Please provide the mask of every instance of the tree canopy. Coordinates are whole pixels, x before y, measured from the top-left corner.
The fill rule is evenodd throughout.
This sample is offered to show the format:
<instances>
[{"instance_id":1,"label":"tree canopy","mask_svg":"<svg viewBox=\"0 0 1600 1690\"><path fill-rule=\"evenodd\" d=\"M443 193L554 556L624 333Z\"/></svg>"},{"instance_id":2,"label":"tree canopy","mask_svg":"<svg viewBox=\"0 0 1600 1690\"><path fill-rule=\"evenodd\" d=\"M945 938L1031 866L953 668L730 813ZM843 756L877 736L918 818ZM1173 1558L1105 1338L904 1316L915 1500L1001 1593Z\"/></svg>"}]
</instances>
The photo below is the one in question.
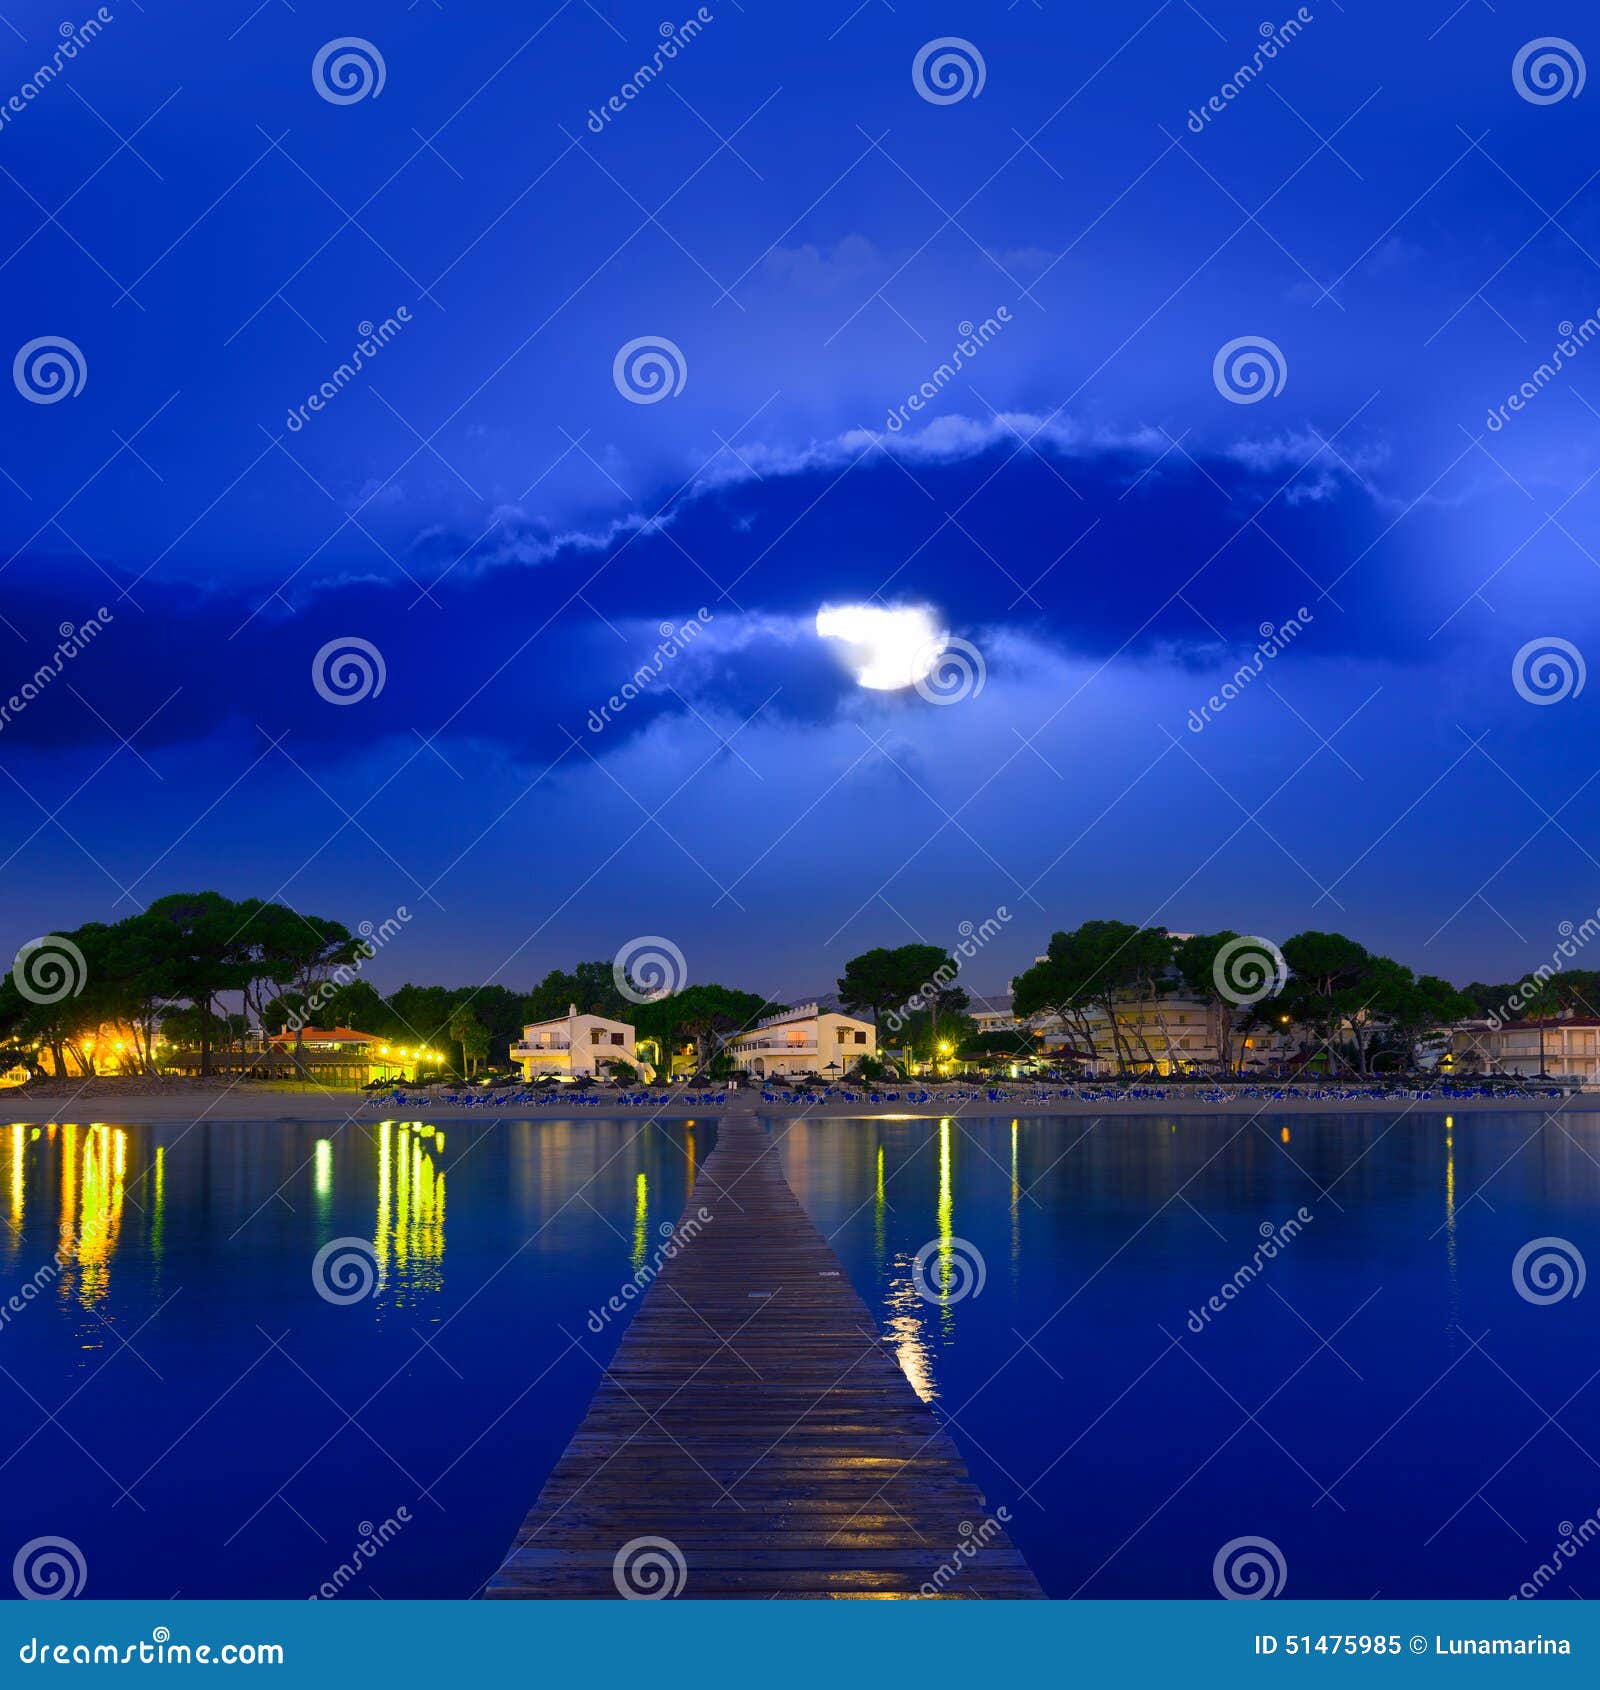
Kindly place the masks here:
<instances>
[{"instance_id":1,"label":"tree canopy","mask_svg":"<svg viewBox=\"0 0 1600 1690\"><path fill-rule=\"evenodd\" d=\"M528 1023L565 1016L569 1007L632 1022L672 1043L695 1040L702 1066L709 1064L725 1036L775 1008L758 995L711 983L642 1005L625 998L607 961L580 962L569 970L552 970L529 992L496 985L452 987L407 983L384 995L361 971L377 950L339 922L275 902L202 891L170 894L116 924L93 923L50 935L0 978L0 1051L37 1067L36 1051L47 1050L53 1072L92 1075L106 1066L102 1030L111 1033L122 1071L153 1072L161 1063L158 1036L197 1056L201 1073L211 1072L213 1051L240 1039L251 1024L267 1035L295 1033L294 1048L272 1047L268 1062L298 1062L300 1037L307 1027L348 1026L399 1046L456 1051L463 1075L508 1060L509 1048Z\"/></svg>"},{"instance_id":2,"label":"tree canopy","mask_svg":"<svg viewBox=\"0 0 1600 1690\"><path fill-rule=\"evenodd\" d=\"M1025 1019L1045 1010L1057 1016L1072 1038L1072 1054L1099 1060L1101 1040L1109 1039L1119 1073L1126 1073L1141 1060L1153 1066L1158 1059L1143 1029L1143 1017L1128 1019L1125 1011L1136 1005L1148 1005L1159 1021L1158 1001L1174 970L1173 940L1163 927L1141 928L1115 920L1091 920L1073 930L1052 934L1044 960L1013 979L1014 1013Z\"/></svg>"},{"instance_id":3,"label":"tree canopy","mask_svg":"<svg viewBox=\"0 0 1600 1690\"><path fill-rule=\"evenodd\" d=\"M917 943L890 948L877 947L849 960L837 982L838 1000L848 1011L870 1011L876 1026L891 1009L903 1018L920 1009L930 1010L936 1019L941 1010L956 1012L967 1008L967 994L953 984L959 965L939 946Z\"/></svg>"},{"instance_id":4,"label":"tree canopy","mask_svg":"<svg viewBox=\"0 0 1600 1690\"><path fill-rule=\"evenodd\" d=\"M694 1042L697 1070L707 1071L725 1039L779 1008L758 995L712 983L690 985L679 991L628 1007L638 1037L658 1039L665 1062L671 1049L686 1041Z\"/></svg>"},{"instance_id":5,"label":"tree canopy","mask_svg":"<svg viewBox=\"0 0 1600 1690\"><path fill-rule=\"evenodd\" d=\"M1048 1013L1065 1028L1074 1054L1099 1059L1111 1056L1120 1074L1174 1052L1162 1000L1177 989L1207 1004L1217 1033L1218 1056L1229 1069L1239 1067L1247 1032L1270 1021L1288 1021L1310 1032L1317 1050L1363 1074L1378 1060L1413 1066L1424 1037L1459 1024L1480 1010L1480 998L1511 990L1474 987L1462 993L1438 976L1417 976L1406 965L1372 952L1341 933L1308 930L1282 941L1284 984L1256 1001L1242 1001L1227 983L1226 954L1242 940L1232 929L1174 939L1165 929L1097 919L1052 936L1045 958L1013 980L1013 1011L1020 1020Z\"/></svg>"},{"instance_id":6,"label":"tree canopy","mask_svg":"<svg viewBox=\"0 0 1600 1690\"><path fill-rule=\"evenodd\" d=\"M271 1059L296 1062L305 1026L351 1026L397 1045L456 1051L463 1074L503 1062L525 1024L564 1017L569 1007L632 1023L663 1055L692 1042L701 1072L720 1059L729 1037L779 1008L755 993L711 982L638 1003L605 960L551 970L527 993L498 984L454 987L408 983L385 995L362 972L377 948L336 920L258 898L235 900L206 890L172 893L114 924L94 922L29 943L0 981L0 1058L34 1063L47 1050L54 1072L92 1075L105 1066L108 1036L122 1071L158 1070L160 1037L198 1052L200 1071L210 1072L213 1051L240 1041L249 1027L296 1033L295 1048ZM1219 978L1222 953L1241 937L1229 929L1177 939L1164 928L1099 918L1051 935L1045 956L1013 979L1013 1012L1023 1022L1044 1013L1059 1021L1071 1057L1112 1061L1123 1074L1170 1060L1179 1049L1166 1022L1172 992L1207 1003L1225 1066L1237 1068L1249 1030L1266 1022L1292 1021L1331 1063L1365 1073L1376 1067L1414 1066L1423 1042L1478 1014L1505 1021L1600 1013L1600 971L1563 968L1560 957L1507 984L1474 983L1463 989L1372 951L1343 933L1307 930L1283 940L1284 986L1258 1003L1239 1003ZM838 983L841 1004L872 1019L920 1057L934 1057L945 1043L969 1061L1033 1051L1014 1034L980 1035L953 958L935 944L874 948L848 960Z\"/></svg>"}]
</instances>

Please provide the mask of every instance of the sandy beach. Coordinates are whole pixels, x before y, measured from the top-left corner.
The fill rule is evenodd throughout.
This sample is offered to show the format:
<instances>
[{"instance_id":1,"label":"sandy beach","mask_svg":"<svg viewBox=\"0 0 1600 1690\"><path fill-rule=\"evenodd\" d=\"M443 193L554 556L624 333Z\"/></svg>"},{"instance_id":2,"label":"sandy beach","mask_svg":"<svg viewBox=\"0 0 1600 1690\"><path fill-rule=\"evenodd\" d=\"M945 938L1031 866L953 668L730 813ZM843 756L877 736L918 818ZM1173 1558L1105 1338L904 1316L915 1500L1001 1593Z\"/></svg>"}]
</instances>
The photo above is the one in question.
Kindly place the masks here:
<instances>
[{"instance_id":1,"label":"sandy beach","mask_svg":"<svg viewBox=\"0 0 1600 1690\"><path fill-rule=\"evenodd\" d=\"M298 1123L398 1119L439 1122L601 1117L637 1119L710 1118L727 1106L704 1101L706 1094L653 1096L643 1105L605 1087L539 1104L485 1102L464 1105L434 1098L395 1107L388 1092L372 1095L287 1084L100 1080L81 1085L19 1087L0 1094L0 1123L98 1122L125 1124L197 1121ZM1043 1100L1021 1089L991 1101L986 1088L959 1087L933 1093L927 1102L893 1101L848 1101L836 1095L808 1103L763 1102L760 1091L745 1089L725 1094L752 1104L758 1114L778 1118L1004 1116L1082 1118L1211 1116L1237 1114L1273 1115L1447 1113L1459 1116L1486 1113L1586 1114L1600 1111L1600 1093L1512 1097L1455 1097L1403 1093L1371 1099L1289 1094L1281 1098L1264 1098L1259 1091L1221 1099L1174 1088L1167 1097L1135 1096L1089 1099L1053 1096Z\"/></svg>"}]
</instances>

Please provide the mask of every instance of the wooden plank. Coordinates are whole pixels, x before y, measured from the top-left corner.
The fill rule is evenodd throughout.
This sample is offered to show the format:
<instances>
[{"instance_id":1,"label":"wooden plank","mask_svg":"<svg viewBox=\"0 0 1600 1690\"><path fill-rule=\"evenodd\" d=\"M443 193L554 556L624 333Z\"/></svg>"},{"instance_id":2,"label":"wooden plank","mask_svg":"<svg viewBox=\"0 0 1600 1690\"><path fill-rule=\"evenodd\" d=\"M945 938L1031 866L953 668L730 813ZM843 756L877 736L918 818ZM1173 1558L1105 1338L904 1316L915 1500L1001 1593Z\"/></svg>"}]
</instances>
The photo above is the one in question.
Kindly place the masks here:
<instances>
[{"instance_id":1,"label":"wooden plank","mask_svg":"<svg viewBox=\"0 0 1600 1690\"><path fill-rule=\"evenodd\" d=\"M892 1359L871 1315L789 1187L770 1139L747 1107L736 1107L719 1122L717 1146L700 1171L687 1213L710 1217L667 1264L642 1299L586 1414L484 1593L495 1599L611 1598L668 1591L684 1598L1040 1598L1043 1591L973 1482L959 1453Z\"/></svg>"}]
</instances>

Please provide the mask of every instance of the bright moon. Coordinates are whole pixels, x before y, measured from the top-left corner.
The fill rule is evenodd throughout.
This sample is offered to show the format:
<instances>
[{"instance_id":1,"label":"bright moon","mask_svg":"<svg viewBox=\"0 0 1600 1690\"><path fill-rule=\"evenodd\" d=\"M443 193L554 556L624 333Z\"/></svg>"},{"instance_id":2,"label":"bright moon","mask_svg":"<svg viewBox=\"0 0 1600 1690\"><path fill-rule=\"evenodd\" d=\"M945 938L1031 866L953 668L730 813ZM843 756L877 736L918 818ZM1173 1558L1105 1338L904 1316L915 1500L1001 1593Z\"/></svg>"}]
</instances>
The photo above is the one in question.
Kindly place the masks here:
<instances>
[{"instance_id":1,"label":"bright moon","mask_svg":"<svg viewBox=\"0 0 1600 1690\"><path fill-rule=\"evenodd\" d=\"M889 608L865 605L820 608L815 619L817 635L839 641L844 648L843 655L859 686L876 690L899 690L913 685L933 671L947 639L926 610L915 607Z\"/></svg>"}]
</instances>

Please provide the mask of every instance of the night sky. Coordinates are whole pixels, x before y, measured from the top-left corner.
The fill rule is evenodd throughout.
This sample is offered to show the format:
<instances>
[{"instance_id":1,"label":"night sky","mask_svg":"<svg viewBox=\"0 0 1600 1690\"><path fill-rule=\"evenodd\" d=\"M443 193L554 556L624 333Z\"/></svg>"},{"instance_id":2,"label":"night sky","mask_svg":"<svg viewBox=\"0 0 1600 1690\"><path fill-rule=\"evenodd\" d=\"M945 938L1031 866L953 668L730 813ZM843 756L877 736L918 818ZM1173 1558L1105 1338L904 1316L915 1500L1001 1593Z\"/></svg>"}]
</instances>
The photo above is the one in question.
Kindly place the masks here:
<instances>
[{"instance_id":1,"label":"night sky","mask_svg":"<svg viewBox=\"0 0 1600 1690\"><path fill-rule=\"evenodd\" d=\"M1330 927L1456 981L1515 977L1600 905L1600 781L1591 751L1600 685L1579 686L1600 635L1600 88L1577 87L1600 46L1591 7L1347 1L1274 11L1276 55L1224 101L1269 26L1254 4L755 5L516 4L119 0L73 59L0 116L0 562L0 950L192 887L271 897L355 924L411 913L370 978L517 985L645 934L671 938L690 971L786 998L829 988L850 954L1009 915L966 981L999 988L1058 930L1094 916L1268 935ZM822 605L922 606L958 642L952 697L861 689L813 624ZM60 9L0 0L0 103L58 50ZM358 701L329 699L331 653L354 644L375 685ZM606 702L686 622L699 630L620 711ZM668 31L681 46L629 100L618 94ZM918 51L944 35L970 43L940 83ZM1242 663L1261 672L1206 720L1205 703ZM347 382L334 374L381 324L387 338ZM58 666L60 627L104 627ZM948 380L935 373L982 324L991 330ZM41 665L59 669L18 707L5 703ZM1300 625L1272 658L1257 643L1292 618Z\"/></svg>"}]
</instances>

